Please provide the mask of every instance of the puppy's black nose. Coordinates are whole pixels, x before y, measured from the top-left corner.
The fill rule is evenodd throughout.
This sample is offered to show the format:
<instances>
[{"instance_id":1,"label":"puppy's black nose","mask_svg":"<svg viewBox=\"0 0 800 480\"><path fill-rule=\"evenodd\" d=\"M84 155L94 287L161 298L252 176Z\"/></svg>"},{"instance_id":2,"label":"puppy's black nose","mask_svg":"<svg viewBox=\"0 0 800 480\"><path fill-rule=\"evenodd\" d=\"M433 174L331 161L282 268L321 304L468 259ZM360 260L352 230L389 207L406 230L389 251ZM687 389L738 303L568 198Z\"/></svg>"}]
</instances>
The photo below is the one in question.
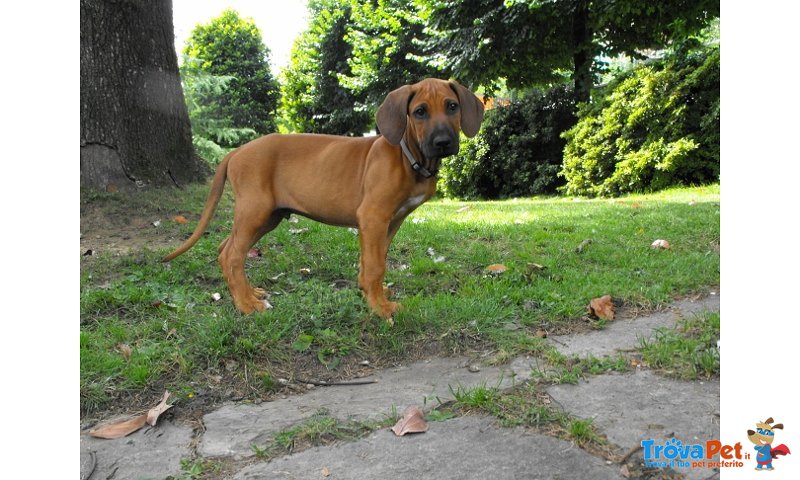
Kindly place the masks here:
<instances>
[{"instance_id":1,"label":"puppy's black nose","mask_svg":"<svg viewBox=\"0 0 800 480\"><path fill-rule=\"evenodd\" d=\"M434 142L435 147L442 149L449 148L452 144L452 139L448 136L442 135L434 138Z\"/></svg>"}]
</instances>

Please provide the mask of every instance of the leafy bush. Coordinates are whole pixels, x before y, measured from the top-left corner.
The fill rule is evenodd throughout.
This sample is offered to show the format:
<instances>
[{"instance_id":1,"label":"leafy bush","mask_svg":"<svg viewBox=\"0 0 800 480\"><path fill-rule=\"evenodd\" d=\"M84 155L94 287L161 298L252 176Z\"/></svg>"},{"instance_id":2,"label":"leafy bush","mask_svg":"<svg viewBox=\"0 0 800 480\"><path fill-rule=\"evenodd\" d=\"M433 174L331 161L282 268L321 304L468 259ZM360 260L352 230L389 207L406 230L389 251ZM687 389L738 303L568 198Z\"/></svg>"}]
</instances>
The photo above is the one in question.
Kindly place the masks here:
<instances>
[{"instance_id":1,"label":"leafy bush","mask_svg":"<svg viewBox=\"0 0 800 480\"><path fill-rule=\"evenodd\" d=\"M485 120L478 135L472 139L463 139L459 154L443 160L442 177L442 190L446 196L466 198L497 198L556 193L557 188L565 182L557 176L562 164L562 152L566 141L559 136L565 130L575 124L573 93L567 86L558 86L544 93L538 90L531 91L517 101L487 111Z\"/></svg>"},{"instance_id":2,"label":"leafy bush","mask_svg":"<svg viewBox=\"0 0 800 480\"><path fill-rule=\"evenodd\" d=\"M680 50L659 61L643 64L619 76L597 95L598 100L580 109L578 123L563 135L567 142L564 154L564 166L561 174L567 181L562 191L571 195L603 196L662 189L670 186L700 184L719 181L719 147L720 95L719 91L720 55L719 46L692 52L687 49Z\"/></svg>"}]
</instances>

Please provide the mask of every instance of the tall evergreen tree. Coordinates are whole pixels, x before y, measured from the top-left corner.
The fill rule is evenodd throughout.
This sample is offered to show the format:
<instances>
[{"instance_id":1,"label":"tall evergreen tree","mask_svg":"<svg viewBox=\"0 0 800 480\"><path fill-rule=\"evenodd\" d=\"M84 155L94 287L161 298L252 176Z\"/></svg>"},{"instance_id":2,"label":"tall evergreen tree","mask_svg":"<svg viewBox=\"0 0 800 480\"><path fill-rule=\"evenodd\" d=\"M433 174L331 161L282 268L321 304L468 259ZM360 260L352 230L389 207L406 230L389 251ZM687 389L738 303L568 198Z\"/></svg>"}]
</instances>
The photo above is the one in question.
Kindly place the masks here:
<instances>
[{"instance_id":1,"label":"tall evergreen tree","mask_svg":"<svg viewBox=\"0 0 800 480\"><path fill-rule=\"evenodd\" d=\"M351 21L351 9L348 1L334 0L312 0L308 6L311 18L309 27L295 42L291 56L291 64L283 73L281 109L284 118L294 131L346 135L360 135L369 129L372 123L372 116L369 110L358 97L340 83L339 76L351 74L348 61L352 54L352 46L344 40Z\"/></svg>"},{"instance_id":2,"label":"tall evergreen tree","mask_svg":"<svg viewBox=\"0 0 800 480\"><path fill-rule=\"evenodd\" d=\"M227 85L219 100L224 116L230 119L233 127L252 129L259 134L266 134L276 131L275 114L277 109L279 96L279 87L271 72L268 60L270 52L263 42L260 30L252 19L241 18L236 11L229 9L206 24L196 26L186 43L183 53L192 63L192 68L197 68L206 73L216 76L233 78Z\"/></svg>"}]
</instances>

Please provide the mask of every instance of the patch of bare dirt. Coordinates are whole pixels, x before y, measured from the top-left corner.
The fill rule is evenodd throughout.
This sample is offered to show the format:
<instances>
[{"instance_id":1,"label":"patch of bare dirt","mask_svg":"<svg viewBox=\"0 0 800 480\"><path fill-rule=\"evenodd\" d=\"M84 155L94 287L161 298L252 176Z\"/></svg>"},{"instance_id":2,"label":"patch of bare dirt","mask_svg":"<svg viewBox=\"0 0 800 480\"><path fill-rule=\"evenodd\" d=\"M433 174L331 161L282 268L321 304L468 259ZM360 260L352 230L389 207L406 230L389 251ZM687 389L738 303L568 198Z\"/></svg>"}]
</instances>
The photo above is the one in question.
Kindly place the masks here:
<instances>
[{"instance_id":1,"label":"patch of bare dirt","mask_svg":"<svg viewBox=\"0 0 800 480\"><path fill-rule=\"evenodd\" d=\"M90 255L96 255L105 253L124 254L147 247L152 250L170 247L176 247L179 243L174 234L161 226L173 220L154 214L143 213L128 215L109 216L107 210L91 205L82 205L80 223L80 254L84 255L91 251Z\"/></svg>"}]
</instances>

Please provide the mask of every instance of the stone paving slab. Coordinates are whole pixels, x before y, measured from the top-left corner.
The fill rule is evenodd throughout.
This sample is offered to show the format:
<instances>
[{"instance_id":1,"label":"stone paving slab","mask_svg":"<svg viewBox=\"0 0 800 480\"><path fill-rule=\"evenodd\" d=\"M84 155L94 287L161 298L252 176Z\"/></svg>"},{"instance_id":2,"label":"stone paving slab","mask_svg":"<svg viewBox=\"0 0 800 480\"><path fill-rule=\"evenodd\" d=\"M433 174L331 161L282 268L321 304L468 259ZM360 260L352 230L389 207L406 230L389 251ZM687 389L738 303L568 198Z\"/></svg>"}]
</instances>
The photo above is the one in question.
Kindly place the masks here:
<instances>
[{"instance_id":1,"label":"stone paving slab","mask_svg":"<svg viewBox=\"0 0 800 480\"><path fill-rule=\"evenodd\" d=\"M439 358L374 373L377 383L367 385L318 387L306 393L260 404L228 404L204 416L205 433L193 440L192 429L166 420L119 440L103 440L81 435L81 478L119 480L157 478L180 474L180 458L193 456L191 445L199 441L196 453L203 457L249 458L255 454L250 445L265 446L274 434L298 424L322 410L342 420L380 420L413 404L426 410L453 399L451 386L470 388L480 385L505 389L528 378L532 368L546 368L541 360L521 357L502 367L483 366L476 372L470 371L467 358ZM618 466L611 466L564 441L519 430L496 428L492 419L468 417L432 424L428 433L398 439L385 428L354 444L315 449L242 470L236 478L321 478L322 466L331 469L331 478L415 477L445 479L468 478L619 478ZM576 385L551 386L547 391L569 416L594 419L594 425L621 449L628 450L647 437L659 441L673 434L685 443L719 437L719 381L683 382L667 379L647 370L626 374L603 374ZM582 335L555 337L554 345L564 354L604 356L638 346L641 336L650 336L657 327L673 327L680 318L702 310L719 310L719 294L699 300L679 302L666 312L610 322L605 329ZM700 478L700 471L688 471L688 478Z\"/></svg>"},{"instance_id":2,"label":"stone paving slab","mask_svg":"<svg viewBox=\"0 0 800 480\"><path fill-rule=\"evenodd\" d=\"M576 355L580 357L591 355L598 357L613 355L620 349L630 348L639 346L641 338L652 338L657 328L674 328L680 319L704 311L720 311L720 296L719 291L697 300L683 300L675 302L667 311L631 318L621 318L607 323L605 328L582 334L553 336L548 339L555 348L565 355Z\"/></svg>"},{"instance_id":3,"label":"stone paving slab","mask_svg":"<svg viewBox=\"0 0 800 480\"><path fill-rule=\"evenodd\" d=\"M318 387L307 393L256 405L250 404L229 404L204 416L205 433L197 451L202 455L211 457L232 456L238 459L255 455L251 445L263 446L273 435L294 425L322 410L339 419L370 420L381 420L392 414L393 407L399 415L409 405L430 409L453 398L450 387L463 386L467 388L483 385L504 389L513 385L513 377L507 368L481 366L481 371L475 373L468 370L468 358L437 358L383 371L365 379L378 379L377 383L354 386L340 386Z\"/></svg>"},{"instance_id":4,"label":"stone paving slab","mask_svg":"<svg viewBox=\"0 0 800 480\"><path fill-rule=\"evenodd\" d=\"M593 377L576 385L558 385L547 388L547 392L562 409L579 418L590 418L594 420L593 424L607 436L609 440L627 450L639 445L642 440L653 439L659 444L673 436L685 444L701 443L706 440L719 438L720 384L718 379L707 381L682 381L665 378L649 371L637 371L631 374L607 374ZM709 473L703 470L675 469L691 478L706 478Z\"/></svg>"},{"instance_id":5,"label":"stone paving slab","mask_svg":"<svg viewBox=\"0 0 800 480\"><path fill-rule=\"evenodd\" d=\"M87 435L81 435L80 440L81 480L130 480L163 479L170 475L178 475L181 471L180 459L191 456L190 446L193 436L192 428L175 424L169 421L161 420L155 428L147 426L123 438L111 440L94 438Z\"/></svg>"},{"instance_id":6,"label":"stone paving slab","mask_svg":"<svg viewBox=\"0 0 800 480\"><path fill-rule=\"evenodd\" d=\"M265 463L253 465L235 475L234 480L280 480L325 478L321 472L324 467L331 473L328 478L340 480L356 480L385 478L454 480L473 479L513 480L522 479L590 479L594 480L621 479L618 465L607 465L603 459L592 456L569 442L519 429L498 428L489 417L462 417L442 422L431 422L426 433L397 437L387 429L380 430L360 441L325 447L317 447Z\"/></svg>"}]
</instances>

